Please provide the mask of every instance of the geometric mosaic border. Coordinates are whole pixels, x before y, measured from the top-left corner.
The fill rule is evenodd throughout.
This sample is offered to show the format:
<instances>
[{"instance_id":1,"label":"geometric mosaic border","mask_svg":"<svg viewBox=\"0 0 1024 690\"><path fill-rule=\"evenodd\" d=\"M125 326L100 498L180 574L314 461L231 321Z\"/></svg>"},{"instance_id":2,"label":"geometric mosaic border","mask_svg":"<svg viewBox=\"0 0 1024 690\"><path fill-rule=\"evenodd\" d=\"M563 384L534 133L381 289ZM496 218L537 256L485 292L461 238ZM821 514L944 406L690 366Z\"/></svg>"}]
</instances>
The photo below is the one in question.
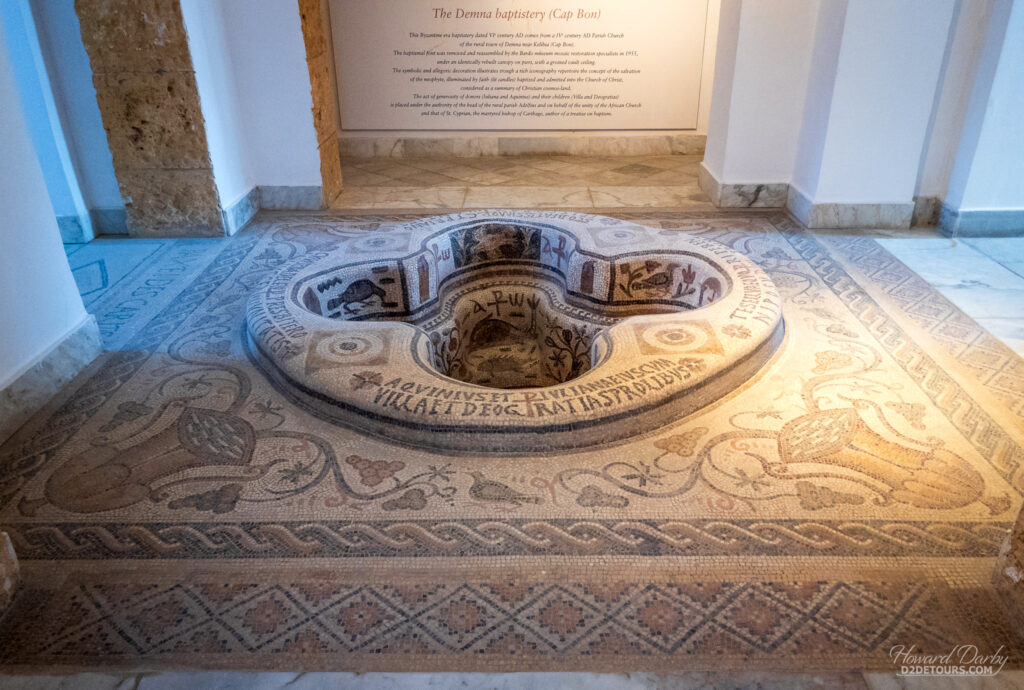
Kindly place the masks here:
<instances>
[{"instance_id":1,"label":"geometric mosaic border","mask_svg":"<svg viewBox=\"0 0 1024 690\"><path fill-rule=\"evenodd\" d=\"M21 560L125 558L132 559L186 559L344 557L428 557L449 554L461 556L550 555L623 555L664 556L697 555L820 556L835 552L847 556L927 556L994 557L1012 524L1000 522L962 522L739 519L632 520L520 519L479 519L363 522L338 520L261 522L109 523L98 525L76 523L33 523L6 527Z\"/></svg>"},{"instance_id":2,"label":"geometric mosaic border","mask_svg":"<svg viewBox=\"0 0 1024 690\"><path fill-rule=\"evenodd\" d=\"M576 659L592 665L608 659L622 669L622 657L648 658L644 665L663 663L685 668L687 658L708 654L750 662L799 657L802 665L891 667L887 655L894 644L915 644L921 652L947 650L955 644L977 643L982 650L1007 645L1011 633L985 615L992 606L973 607L974 626L961 619L966 603L931 583L911 580L888 582L816 581L559 584L516 585L505 581L406 585L339 585L332 582L140 584L78 584L58 594L43 589L23 592L15 608L39 611L45 623L28 633L0 628L5 640L0 656L3 664L93 664L198 662L204 666L266 667L267 662L301 661L303 668L372 668L376 662L395 669L395 657L434 656L459 667L466 661L528 668L540 662L564 664Z\"/></svg>"}]
</instances>

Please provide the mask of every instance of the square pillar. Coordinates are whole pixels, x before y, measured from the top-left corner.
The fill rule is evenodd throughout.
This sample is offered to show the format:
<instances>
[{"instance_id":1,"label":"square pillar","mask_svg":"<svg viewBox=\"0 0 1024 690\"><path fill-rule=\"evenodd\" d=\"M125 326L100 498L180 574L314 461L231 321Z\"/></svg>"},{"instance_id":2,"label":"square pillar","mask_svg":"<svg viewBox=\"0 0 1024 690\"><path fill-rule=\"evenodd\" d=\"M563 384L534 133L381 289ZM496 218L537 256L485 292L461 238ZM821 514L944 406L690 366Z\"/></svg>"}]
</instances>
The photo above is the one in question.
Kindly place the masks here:
<instances>
[{"instance_id":1,"label":"square pillar","mask_svg":"<svg viewBox=\"0 0 1024 690\"><path fill-rule=\"evenodd\" d=\"M821 4L815 35L814 56L787 205L791 212L808 227L910 227L916 185L955 7L955 0L839 0Z\"/></svg>"},{"instance_id":2,"label":"square pillar","mask_svg":"<svg viewBox=\"0 0 1024 690\"><path fill-rule=\"evenodd\" d=\"M998 0L994 5L984 43L947 194L942 207L940 222L944 233L952 235L1024 235L1024 87L1024 3L1007 0Z\"/></svg>"}]
</instances>

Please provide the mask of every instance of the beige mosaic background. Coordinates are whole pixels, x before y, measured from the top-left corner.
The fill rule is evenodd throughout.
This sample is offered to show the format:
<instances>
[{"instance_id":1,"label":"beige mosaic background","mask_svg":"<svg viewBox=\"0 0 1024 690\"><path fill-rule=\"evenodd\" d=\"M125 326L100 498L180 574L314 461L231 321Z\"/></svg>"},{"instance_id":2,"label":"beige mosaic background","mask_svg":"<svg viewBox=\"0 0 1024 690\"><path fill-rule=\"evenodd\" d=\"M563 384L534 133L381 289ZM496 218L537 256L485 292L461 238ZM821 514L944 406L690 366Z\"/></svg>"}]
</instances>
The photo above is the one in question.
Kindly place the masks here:
<instances>
[{"instance_id":1,"label":"beige mosaic background","mask_svg":"<svg viewBox=\"0 0 1024 690\"><path fill-rule=\"evenodd\" d=\"M900 643L943 654L956 644L975 644L986 654L1005 646L1017 668L1024 646L992 580L1000 547L1019 511L1024 483L1020 414L1012 389L1024 373L1019 359L872 240L815 236L779 214L650 211L618 214L668 234L687 233L725 243L758 263L782 292L788 339L761 373L728 397L647 436L585 452L508 457L433 453L401 447L320 420L267 380L247 357L241 340L244 305L253 289L286 262L329 251L339 240L386 240L394 222L412 219L387 214L273 215L217 245L167 301L154 305L110 341L118 345L0 451L0 521L22 558L23 589L1 626L0 662L19 669L170 665L261 668L411 669L868 668L891 670L890 648ZM104 332L113 332L130 279L95 307ZM189 243L178 239L136 279L169 267Z\"/></svg>"}]
</instances>

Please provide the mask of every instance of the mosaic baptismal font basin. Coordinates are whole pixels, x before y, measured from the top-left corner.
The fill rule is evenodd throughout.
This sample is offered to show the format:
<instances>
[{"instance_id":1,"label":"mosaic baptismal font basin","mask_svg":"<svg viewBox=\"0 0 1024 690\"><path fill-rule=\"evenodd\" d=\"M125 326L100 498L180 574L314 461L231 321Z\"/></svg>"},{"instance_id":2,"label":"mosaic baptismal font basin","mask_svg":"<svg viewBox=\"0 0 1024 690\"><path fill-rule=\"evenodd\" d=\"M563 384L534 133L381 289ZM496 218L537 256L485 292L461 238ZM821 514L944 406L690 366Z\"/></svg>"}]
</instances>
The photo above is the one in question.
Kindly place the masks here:
<instances>
[{"instance_id":1,"label":"mosaic baptismal font basin","mask_svg":"<svg viewBox=\"0 0 1024 690\"><path fill-rule=\"evenodd\" d=\"M299 404L322 418L403 443L436 450L513 453L583 448L649 432L711 403L741 385L770 359L783 335L779 295L769 277L747 258L715 241L603 217L571 213L520 211L478 211L425 219L362 238L340 241L336 247L285 266L249 300L247 318L250 351L267 374Z\"/></svg>"}]
</instances>

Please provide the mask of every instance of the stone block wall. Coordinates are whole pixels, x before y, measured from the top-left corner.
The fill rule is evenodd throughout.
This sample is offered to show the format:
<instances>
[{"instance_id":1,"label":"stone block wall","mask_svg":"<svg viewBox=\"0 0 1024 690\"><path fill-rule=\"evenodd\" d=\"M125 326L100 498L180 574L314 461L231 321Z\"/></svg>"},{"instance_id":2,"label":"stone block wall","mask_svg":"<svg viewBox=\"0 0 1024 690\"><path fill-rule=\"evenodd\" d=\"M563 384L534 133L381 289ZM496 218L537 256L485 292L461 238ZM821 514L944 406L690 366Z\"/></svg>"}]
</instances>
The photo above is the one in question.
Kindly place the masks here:
<instances>
[{"instance_id":1,"label":"stone block wall","mask_svg":"<svg viewBox=\"0 0 1024 690\"><path fill-rule=\"evenodd\" d=\"M305 44L311 86L314 123L321 163L322 188L325 206L342 190L341 154L339 141L340 117L338 110L337 85L332 44L330 38L330 20L327 0L298 0L303 36Z\"/></svg>"},{"instance_id":2,"label":"stone block wall","mask_svg":"<svg viewBox=\"0 0 1024 690\"><path fill-rule=\"evenodd\" d=\"M223 234L220 204L214 180L196 82L179 0L74 0L93 74L93 81L121 192L126 204L126 221L130 236L217 236Z\"/></svg>"}]
</instances>

